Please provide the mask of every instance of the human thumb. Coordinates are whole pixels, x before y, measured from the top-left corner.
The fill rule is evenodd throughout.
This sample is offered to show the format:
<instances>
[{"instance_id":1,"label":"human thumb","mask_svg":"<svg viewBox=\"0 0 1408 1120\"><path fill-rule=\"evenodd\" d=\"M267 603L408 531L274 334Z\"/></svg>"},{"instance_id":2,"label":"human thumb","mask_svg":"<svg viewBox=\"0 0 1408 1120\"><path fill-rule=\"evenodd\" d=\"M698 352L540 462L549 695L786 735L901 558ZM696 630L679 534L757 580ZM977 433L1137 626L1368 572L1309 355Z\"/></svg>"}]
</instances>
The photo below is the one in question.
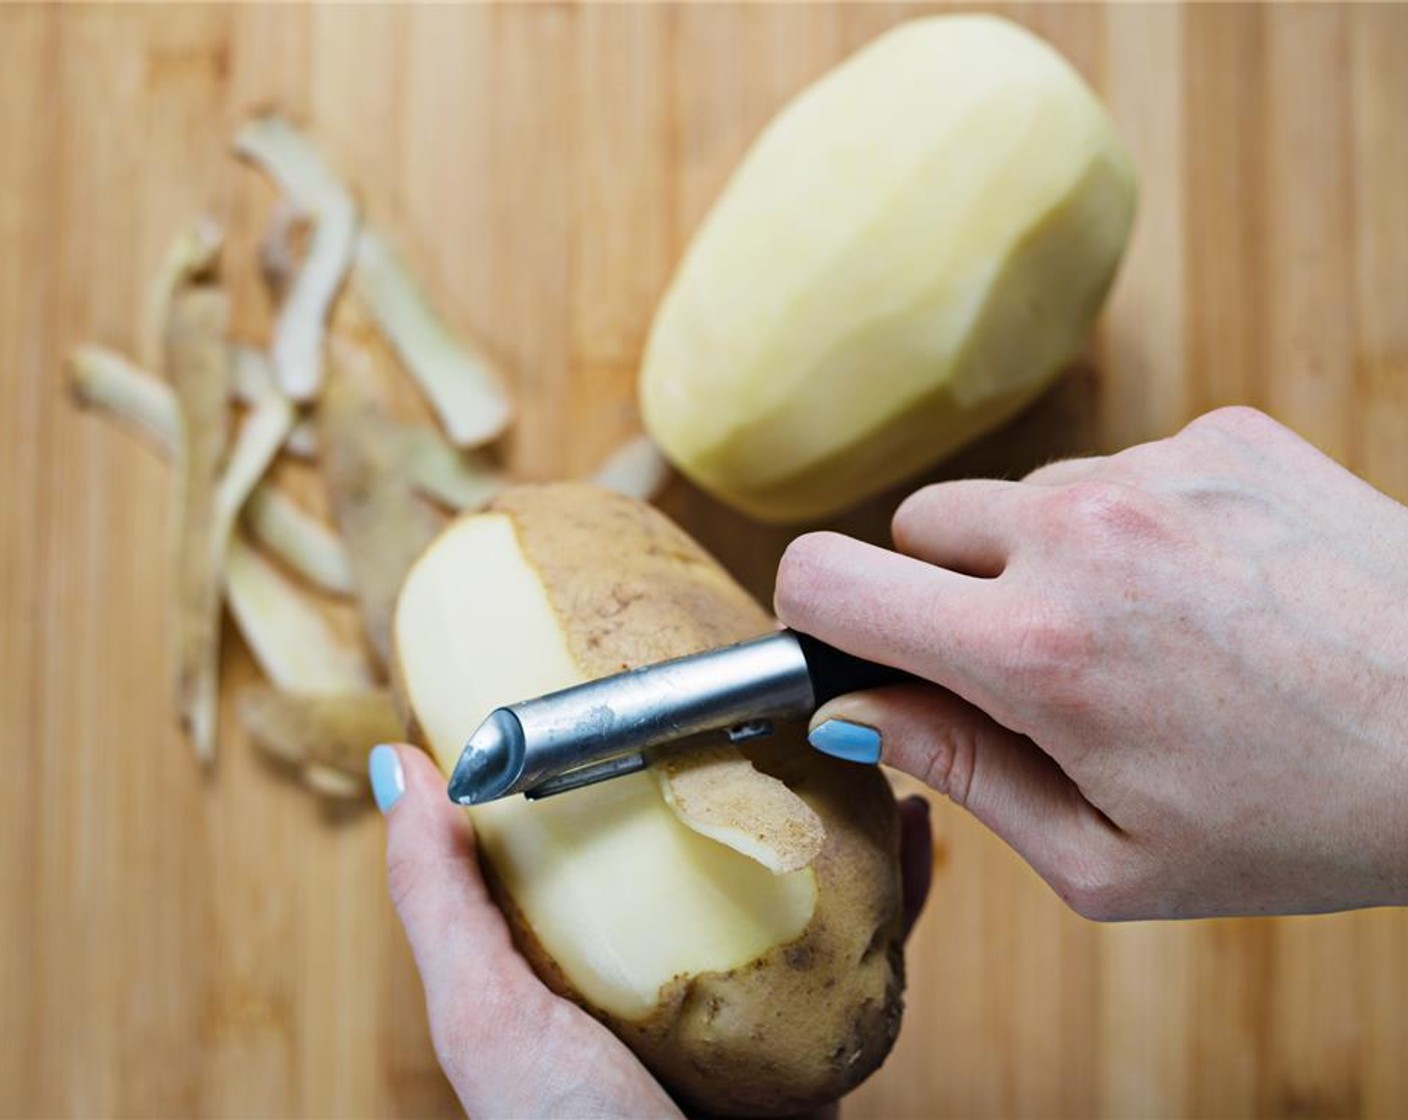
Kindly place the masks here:
<instances>
[{"instance_id":1,"label":"human thumb","mask_svg":"<svg viewBox=\"0 0 1408 1120\"><path fill-rule=\"evenodd\" d=\"M1076 844L1092 810L1071 781L1047 755L1029 739L1002 726L961 698L936 686L907 684L843 695L822 706L812 717L808 739L820 751L866 761L878 760L915 777L969 811L1043 873L1064 839Z\"/></svg>"}]
</instances>

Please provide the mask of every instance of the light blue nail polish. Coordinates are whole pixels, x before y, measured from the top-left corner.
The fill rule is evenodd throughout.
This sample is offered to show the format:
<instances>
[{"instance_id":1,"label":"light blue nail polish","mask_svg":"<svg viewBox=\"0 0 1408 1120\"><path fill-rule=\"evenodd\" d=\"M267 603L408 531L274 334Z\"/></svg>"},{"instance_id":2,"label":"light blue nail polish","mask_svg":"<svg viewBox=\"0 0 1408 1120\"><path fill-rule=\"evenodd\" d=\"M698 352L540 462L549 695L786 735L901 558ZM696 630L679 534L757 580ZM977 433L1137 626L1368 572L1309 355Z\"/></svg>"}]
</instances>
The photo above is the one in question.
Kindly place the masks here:
<instances>
[{"instance_id":1,"label":"light blue nail polish","mask_svg":"<svg viewBox=\"0 0 1408 1120\"><path fill-rule=\"evenodd\" d=\"M374 747L369 756L368 765L369 776L375 801L383 814L388 813L405 792L405 778L403 769L396 751L391 745L382 744Z\"/></svg>"},{"instance_id":2,"label":"light blue nail polish","mask_svg":"<svg viewBox=\"0 0 1408 1120\"><path fill-rule=\"evenodd\" d=\"M809 741L814 748L824 753L843 760L869 764L879 763L881 756L881 735L874 728L838 719L831 719L819 725L808 734Z\"/></svg>"}]
</instances>

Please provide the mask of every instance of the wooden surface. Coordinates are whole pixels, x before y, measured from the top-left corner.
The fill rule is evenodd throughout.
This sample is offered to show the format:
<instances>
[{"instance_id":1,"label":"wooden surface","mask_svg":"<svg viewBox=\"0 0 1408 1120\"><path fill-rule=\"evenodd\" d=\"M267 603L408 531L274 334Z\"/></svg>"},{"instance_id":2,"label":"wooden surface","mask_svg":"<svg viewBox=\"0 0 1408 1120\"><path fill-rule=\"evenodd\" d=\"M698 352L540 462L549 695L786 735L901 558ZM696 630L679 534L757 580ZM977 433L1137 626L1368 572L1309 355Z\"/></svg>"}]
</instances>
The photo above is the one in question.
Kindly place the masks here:
<instances>
[{"instance_id":1,"label":"wooden surface","mask_svg":"<svg viewBox=\"0 0 1408 1120\"><path fill-rule=\"evenodd\" d=\"M337 163L360 185L371 215L408 242L430 287L512 365L523 418L508 447L513 465L536 478L581 471L637 426L631 388L652 306L691 231L758 127L800 85L907 13L901 8L544 8L0 8L0 986L0 1112L9 1115L436 1116L455 1107L430 1054L415 974L383 893L380 821L370 811L333 817L250 749L227 718L219 774L203 777L172 726L165 642L167 473L147 452L65 400L59 358L80 338L134 348L143 287L178 222L209 207L232 228L241 331L257 339L269 320L247 253L271 206L268 187L225 157L226 137L251 106L277 100L308 121ZM1408 8L1026 8L1012 13L1055 41L1104 93L1135 155L1143 185L1136 240L1090 358L1026 416L937 474L1020 471L1051 454L1111 449L1168 433L1207 407L1239 401L1263 406L1401 500L1408 485ZM1298 920L1099 927L1072 917L1022 865L958 810L936 810L938 876L912 951L908 1020L893 1058L846 1109L859 1116L1387 1116L1408 1114L1408 912ZM665 504L764 596L786 533L755 530L681 484ZM844 520L846 528L880 538L894 496ZM233 679L254 675L234 638L226 649Z\"/></svg>"}]
</instances>

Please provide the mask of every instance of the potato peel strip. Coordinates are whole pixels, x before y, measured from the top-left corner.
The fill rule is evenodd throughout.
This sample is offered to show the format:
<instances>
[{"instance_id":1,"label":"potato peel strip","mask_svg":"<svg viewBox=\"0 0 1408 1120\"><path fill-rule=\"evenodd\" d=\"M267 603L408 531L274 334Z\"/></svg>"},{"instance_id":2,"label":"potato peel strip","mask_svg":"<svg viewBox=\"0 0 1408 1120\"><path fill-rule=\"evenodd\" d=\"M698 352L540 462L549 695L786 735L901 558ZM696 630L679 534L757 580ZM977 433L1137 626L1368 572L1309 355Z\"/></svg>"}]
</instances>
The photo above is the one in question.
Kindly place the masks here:
<instances>
[{"instance_id":1,"label":"potato peel strip","mask_svg":"<svg viewBox=\"0 0 1408 1120\"><path fill-rule=\"evenodd\" d=\"M301 268L293 278L277 319L272 346L273 363L281 386L293 400L303 402L317 397L323 377L323 349L328 316L356 253L359 216L355 198L306 139L283 118L272 115L252 120L237 133L234 143L236 153L261 167L291 198L296 208L315 216L308 252Z\"/></svg>"},{"instance_id":2,"label":"potato peel strip","mask_svg":"<svg viewBox=\"0 0 1408 1120\"><path fill-rule=\"evenodd\" d=\"M389 245L371 231L363 230L358 243L353 281L354 287L437 413L451 442L460 447L475 447L491 442L503 432L513 415L500 373L488 357L465 339L458 338L432 308L425 294Z\"/></svg>"},{"instance_id":3,"label":"potato peel strip","mask_svg":"<svg viewBox=\"0 0 1408 1120\"><path fill-rule=\"evenodd\" d=\"M331 694L290 693L262 685L249 687L241 693L239 708L241 720L251 735L265 750L292 763L316 763L365 782L367 754L375 744L401 739L406 732L387 689Z\"/></svg>"},{"instance_id":4,"label":"potato peel strip","mask_svg":"<svg viewBox=\"0 0 1408 1120\"><path fill-rule=\"evenodd\" d=\"M255 403L240 432L225 471L220 480L216 495L219 535L217 546L222 552L235 522L253 491L263 478L283 444L293 425L294 411L290 402L276 391L271 390Z\"/></svg>"},{"instance_id":5,"label":"potato peel strip","mask_svg":"<svg viewBox=\"0 0 1408 1120\"><path fill-rule=\"evenodd\" d=\"M645 434L623 443L603 462L592 477L592 481L605 488L642 501L651 501L663 490L671 476L672 468L656 444Z\"/></svg>"},{"instance_id":6,"label":"potato peel strip","mask_svg":"<svg viewBox=\"0 0 1408 1120\"><path fill-rule=\"evenodd\" d=\"M461 452L447 443L439 434L428 429L407 427L401 433L405 469L412 484L424 495L452 510L474 510L480 508L500 492L509 483L504 473L473 452Z\"/></svg>"},{"instance_id":7,"label":"potato peel strip","mask_svg":"<svg viewBox=\"0 0 1408 1120\"><path fill-rule=\"evenodd\" d=\"M175 625L175 688L181 720L191 737L198 758L208 765L214 758L218 694L220 601L219 578L226 534L217 496L220 475L225 462L228 437L227 407L231 360L225 341L228 318L228 300L220 290L205 286L187 289L173 297L166 338L166 360L180 416L176 458Z\"/></svg>"},{"instance_id":8,"label":"potato peel strip","mask_svg":"<svg viewBox=\"0 0 1408 1120\"><path fill-rule=\"evenodd\" d=\"M667 804L683 825L760 863L777 875L797 870L809 865L821 850L826 832L820 819L807 803L778 779L760 772L732 745L694 749L657 760L649 767Z\"/></svg>"},{"instance_id":9,"label":"potato peel strip","mask_svg":"<svg viewBox=\"0 0 1408 1120\"><path fill-rule=\"evenodd\" d=\"M245 505L243 522L253 538L273 556L315 587L338 596L351 596L353 589L351 570L345 547L339 537L327 526L306 512L276 487L265 485L258 488Z\"/></svg>"},{"instance_id":10,"label":"potato peel strip","mask_svg":"<svg viewBox=\"0 0 1408 1120\"><path fill-rule=\"evenodd\" d=\"M240 631L266 676L280 689L306 693L343 693L371 688L374 677L365 655L358 647L340 640L320 612L301 591L237 534L232 540L226 564L225 578L227 599Z\"/></svg>"},{"instance_id":11,"label":"potato peel strip","mask_svg":"<svg viewBox=\"0 0 1408 1120\"><path fill-rule=\"evenodd\" d=\"M114 351L100 346L82 345L69 354L68 365L74 393L83 404L100 409L139 435L147 444L168 460L174 457L179 429L179 412L173 390ZM243 521L255 541L298 575L320 590L343 597L352 593L350 569L342 542L327 526L309 514L267 479L257 485L244 504ZM288 434L291 441L306 421ZM242 359L236 359L237 380Z\"/></svg>"},{"instance_id":12,"label":"potato peel strip","mask_svg":"<svg viewBox=\"0 0 1408 1120\"><path fill-rule=\"evenodd\" d=\"M180 415L174 394L168 385L143 371L119 353L97 345L79 345L68 355L67 364L72 390L83 405L100 409L120 421L159 454L168 459L174 455L179 432Z\"/></svg>"},{"instance_id":13,"label":"potato peel strip","mask_svg":"<svg viewBox=\"0 0 1408 1120\"><path fill-rule=\"evenodd\" d=\"M382 413L366 385L376 374L373 355L344 336L333 338L331 375L318 416L322 460L336 519L346 544L356 597L373 648L384 665L390 665L390 628L395 599L405 573L438 531L439 521L430 508L416 499L404 470L398 427Z\"/></svg>"},{"instance_id":14,"label":"potato peel strip","mask_svg":"<svg viewBox=\"0 0 1408 1120\"><path fill-rule=\"evenodd\" d=\"M165 331L173 295L188 281L208 275L216 268L223 247L224 231L212 217L202 216L178 234L168 248L147 291L139 359L151 368L160 369L163 360Z\"/></svg>"}]
</instances>

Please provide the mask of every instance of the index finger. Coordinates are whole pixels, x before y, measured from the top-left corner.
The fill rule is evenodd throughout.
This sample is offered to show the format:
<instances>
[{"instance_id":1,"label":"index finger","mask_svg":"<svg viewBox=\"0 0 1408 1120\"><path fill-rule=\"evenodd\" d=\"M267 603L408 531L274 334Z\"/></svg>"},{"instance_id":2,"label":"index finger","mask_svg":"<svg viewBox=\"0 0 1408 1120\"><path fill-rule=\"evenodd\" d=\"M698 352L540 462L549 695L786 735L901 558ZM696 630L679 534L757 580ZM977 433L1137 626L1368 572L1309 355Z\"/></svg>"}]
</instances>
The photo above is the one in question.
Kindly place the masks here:
<instances>
[{"instance_id":1,"label":"index finger","mask_svg":"<svg viewBox=\"0 0 1408 1120\"><path fill-rule=\"evenodd\" d=\"M991 635L1004 590L998 581L967 576L834 533L805 534L792 542L779 565L775 595L775 612L784 624L859 657L908 671L953 691L981 707L992 694L990 686L997 674Z\"/></svg>"}]
</instances>

